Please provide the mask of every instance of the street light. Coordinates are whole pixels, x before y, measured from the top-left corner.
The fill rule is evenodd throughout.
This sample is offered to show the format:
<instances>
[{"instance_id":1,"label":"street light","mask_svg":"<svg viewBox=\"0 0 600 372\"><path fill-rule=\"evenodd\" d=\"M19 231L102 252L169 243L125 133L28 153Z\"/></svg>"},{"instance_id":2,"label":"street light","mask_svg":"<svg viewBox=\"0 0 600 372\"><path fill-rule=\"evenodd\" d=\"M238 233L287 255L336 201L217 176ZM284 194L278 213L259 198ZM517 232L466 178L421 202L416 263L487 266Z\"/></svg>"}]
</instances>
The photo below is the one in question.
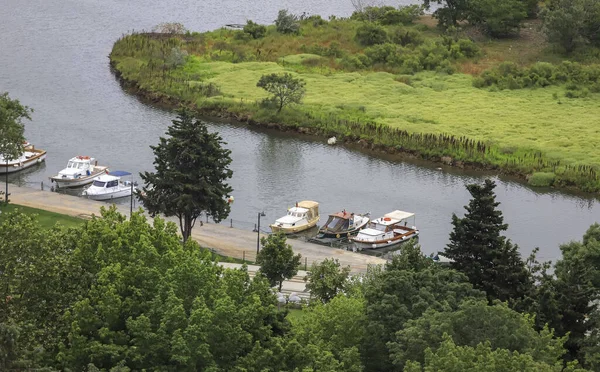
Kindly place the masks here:
<instances>
[{"instance_id":1,"label":"street light","mask_svg":"<svg viewBox=\"0 0 600 372\"><path fill-rule=\"evenodd\" d=\"M257 233L257 254L259 253L260 235L260 220L261 216L264 217L267 215L263 212L258 212L258 216Z\"/></svg>"}]
</instances>

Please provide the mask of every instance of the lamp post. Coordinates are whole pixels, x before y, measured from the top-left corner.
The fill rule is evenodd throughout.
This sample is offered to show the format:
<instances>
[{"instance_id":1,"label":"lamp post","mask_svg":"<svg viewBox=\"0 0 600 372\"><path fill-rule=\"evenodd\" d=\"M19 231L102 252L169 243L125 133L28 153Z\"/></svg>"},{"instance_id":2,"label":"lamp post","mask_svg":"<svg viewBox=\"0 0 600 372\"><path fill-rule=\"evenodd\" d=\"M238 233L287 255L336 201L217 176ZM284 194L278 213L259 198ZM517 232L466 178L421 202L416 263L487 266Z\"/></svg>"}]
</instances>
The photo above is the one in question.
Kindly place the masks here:
<instances>
[{"instance_id":1,"label":"lamp post","mask_svg":"<svg viewBox=\"0 0 600 372\"><path fill-rule=\"evenodd\" d=\"M6 161L6 168L5 179L6 185L5 198L5 202L7 206L8 204L8 197L9 193L8 192L8 171L9 161L7 156Z\"/></svg>"},{"instance_id":2,"label":"lamp post","mask_svg":"<svg viewBox=\"0 0 600 372\"><path fill-rule=\"evenodd\" d=\"M257 233L257 244L256 248L257 250L257 254L259 253L260 235L260 220L261 216L264 217L267 215L263 212L258 212L258 216Z\"/></svg>"}]
</instances>

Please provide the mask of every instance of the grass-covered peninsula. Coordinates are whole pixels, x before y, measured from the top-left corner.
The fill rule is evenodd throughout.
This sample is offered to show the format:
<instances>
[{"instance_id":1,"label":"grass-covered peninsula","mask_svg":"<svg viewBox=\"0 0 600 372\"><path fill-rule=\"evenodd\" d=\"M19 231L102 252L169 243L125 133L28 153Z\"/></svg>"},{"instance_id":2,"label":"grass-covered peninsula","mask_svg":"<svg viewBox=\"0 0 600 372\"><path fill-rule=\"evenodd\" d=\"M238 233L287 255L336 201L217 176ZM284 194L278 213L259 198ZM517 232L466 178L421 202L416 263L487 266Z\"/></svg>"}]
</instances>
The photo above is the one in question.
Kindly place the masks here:
<instances>
[{"instance_id":1,"label":"grass-covered peninsula","mask_svg":"<svg viewBox=\"0 0 600 372\"><path fill-rule=\"evenodd\" d=\"M547 44L536 19L523 21L519 35L506 39L492 39L472 27L440 31L429 16L419 15L415 9L401 9L404 18L374 21L361 16L358 12L348 19L311 17L292 22L292 30L282 30L281 23L265 27L249 22L243 30L225 28L203 33L141 33L124 36L115 43L110 58L111 64L124 83L148 99L172 105L186 104L208 114L223 113L255 124L268 124L326 136L337 135L339 140L357 142L395 152L404 152L455 165L497 169L527 177L532 185L576 187L586 191L600 191L600 179L596 171L600 165L599 87L596 82L600 72L593 55L573 52L568 59ZM286 106L279 112L263 101L269 95L256 84L264 74L289 72L306 83L303 103Z\"/></svg>"}]
</instances>

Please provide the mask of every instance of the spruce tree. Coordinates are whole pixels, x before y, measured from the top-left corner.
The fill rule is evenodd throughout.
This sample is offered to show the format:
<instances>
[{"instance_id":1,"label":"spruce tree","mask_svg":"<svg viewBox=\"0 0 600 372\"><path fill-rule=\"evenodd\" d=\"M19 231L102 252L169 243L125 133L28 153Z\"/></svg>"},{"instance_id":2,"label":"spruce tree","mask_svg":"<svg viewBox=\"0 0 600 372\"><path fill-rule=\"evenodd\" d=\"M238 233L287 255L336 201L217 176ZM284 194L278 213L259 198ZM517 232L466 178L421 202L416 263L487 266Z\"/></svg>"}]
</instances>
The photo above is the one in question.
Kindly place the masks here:
<instances>
[{"instance_id":1,"label":"spruce tree","mask_svg":"<svg viewBox=\"0 0 600 372\"><path fill-rule=\"evenodd\" d=\"M452 219L453 230L450 235L450 241L445 250L445 255L453 260L452 267L466 274L473 286L486 292L488 300L514 301L523 297L530 288L530 279L529 274L518 250L518 246L513 244L500 234L507 229L508 225L503 222L502 212L496 208L501 204L496 201L494 190L496 183L488 179L483 185L477 184L466 185L473 198L465 208L467 212L464 217L460 218L453 214Z\"/></svg>"}]
</instances>

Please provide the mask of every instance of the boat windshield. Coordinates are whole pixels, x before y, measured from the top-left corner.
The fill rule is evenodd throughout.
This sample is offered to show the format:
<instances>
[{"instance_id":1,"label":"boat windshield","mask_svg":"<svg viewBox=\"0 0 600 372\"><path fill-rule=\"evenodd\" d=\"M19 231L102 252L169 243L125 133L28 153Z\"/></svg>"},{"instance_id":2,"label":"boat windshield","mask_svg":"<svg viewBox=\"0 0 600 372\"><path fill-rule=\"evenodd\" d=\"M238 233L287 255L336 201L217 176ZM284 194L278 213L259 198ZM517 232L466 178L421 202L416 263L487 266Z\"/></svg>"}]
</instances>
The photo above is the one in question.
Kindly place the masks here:
<instances>
[{"instance_id":1,"label":"boat windshield","mask_svg":"<svg viewBox=\"0 0 600 372\"><path fill-rule=\"evenodd\" d=\"M337 230L346 227L345 224L347 220L337 217L332 217L328 222L326 228L330 230Z\"/></svg>"},{"instance_id":2,"label":"boat windshield","mask_svg":"<svg viewBox=\"0 0 600 372\"><path fill-rule=\"evenodd\" d=\"M107 185L106 187L108 188L113 187L117 187L118 185L118 180L107 181Z\"/></svg>"},{"instance_id":3,"label":"boat windshield","mask_svg":"<svg viewBox=\"0 0 600 372\"><path fill-rule=\"evenodd\" d=\"M96 180L94 181L93 182L93 186L100 187L104 188L105 182L97 180Z\"/></svg>"},{"instance_id":4,"label":"boat windshield","mask_svg":"<svg viewBox=\"0 0 600 372\"><path fill-rule=\"evenodd\" d=\"M300 213L289 211L288 214L289 216L298 217L300 218L304 216L302 215L304 214Z\"/></svg>"},{"instance_id":5,"label":"boat windshield","mask_svg":"<svg viewBox=\"0 0 600 372\"><path fill-rule=\"evenodd\" d=\"M76 166L74 162L70 161L69 160L67 167L68 168L75 168Z\"/></svg>"},{"instance_id":6,"label":"boat windshield","mask_svg":"<svg viewBox=\"0 0 600 372\"><path fill-rule=\"evenodd\" d=\"M376 230L385 232L386 230L386 225L380 224L373 222L372 221L369 225L369 228L374 229Z\"/></svg>"}]
</instances>

